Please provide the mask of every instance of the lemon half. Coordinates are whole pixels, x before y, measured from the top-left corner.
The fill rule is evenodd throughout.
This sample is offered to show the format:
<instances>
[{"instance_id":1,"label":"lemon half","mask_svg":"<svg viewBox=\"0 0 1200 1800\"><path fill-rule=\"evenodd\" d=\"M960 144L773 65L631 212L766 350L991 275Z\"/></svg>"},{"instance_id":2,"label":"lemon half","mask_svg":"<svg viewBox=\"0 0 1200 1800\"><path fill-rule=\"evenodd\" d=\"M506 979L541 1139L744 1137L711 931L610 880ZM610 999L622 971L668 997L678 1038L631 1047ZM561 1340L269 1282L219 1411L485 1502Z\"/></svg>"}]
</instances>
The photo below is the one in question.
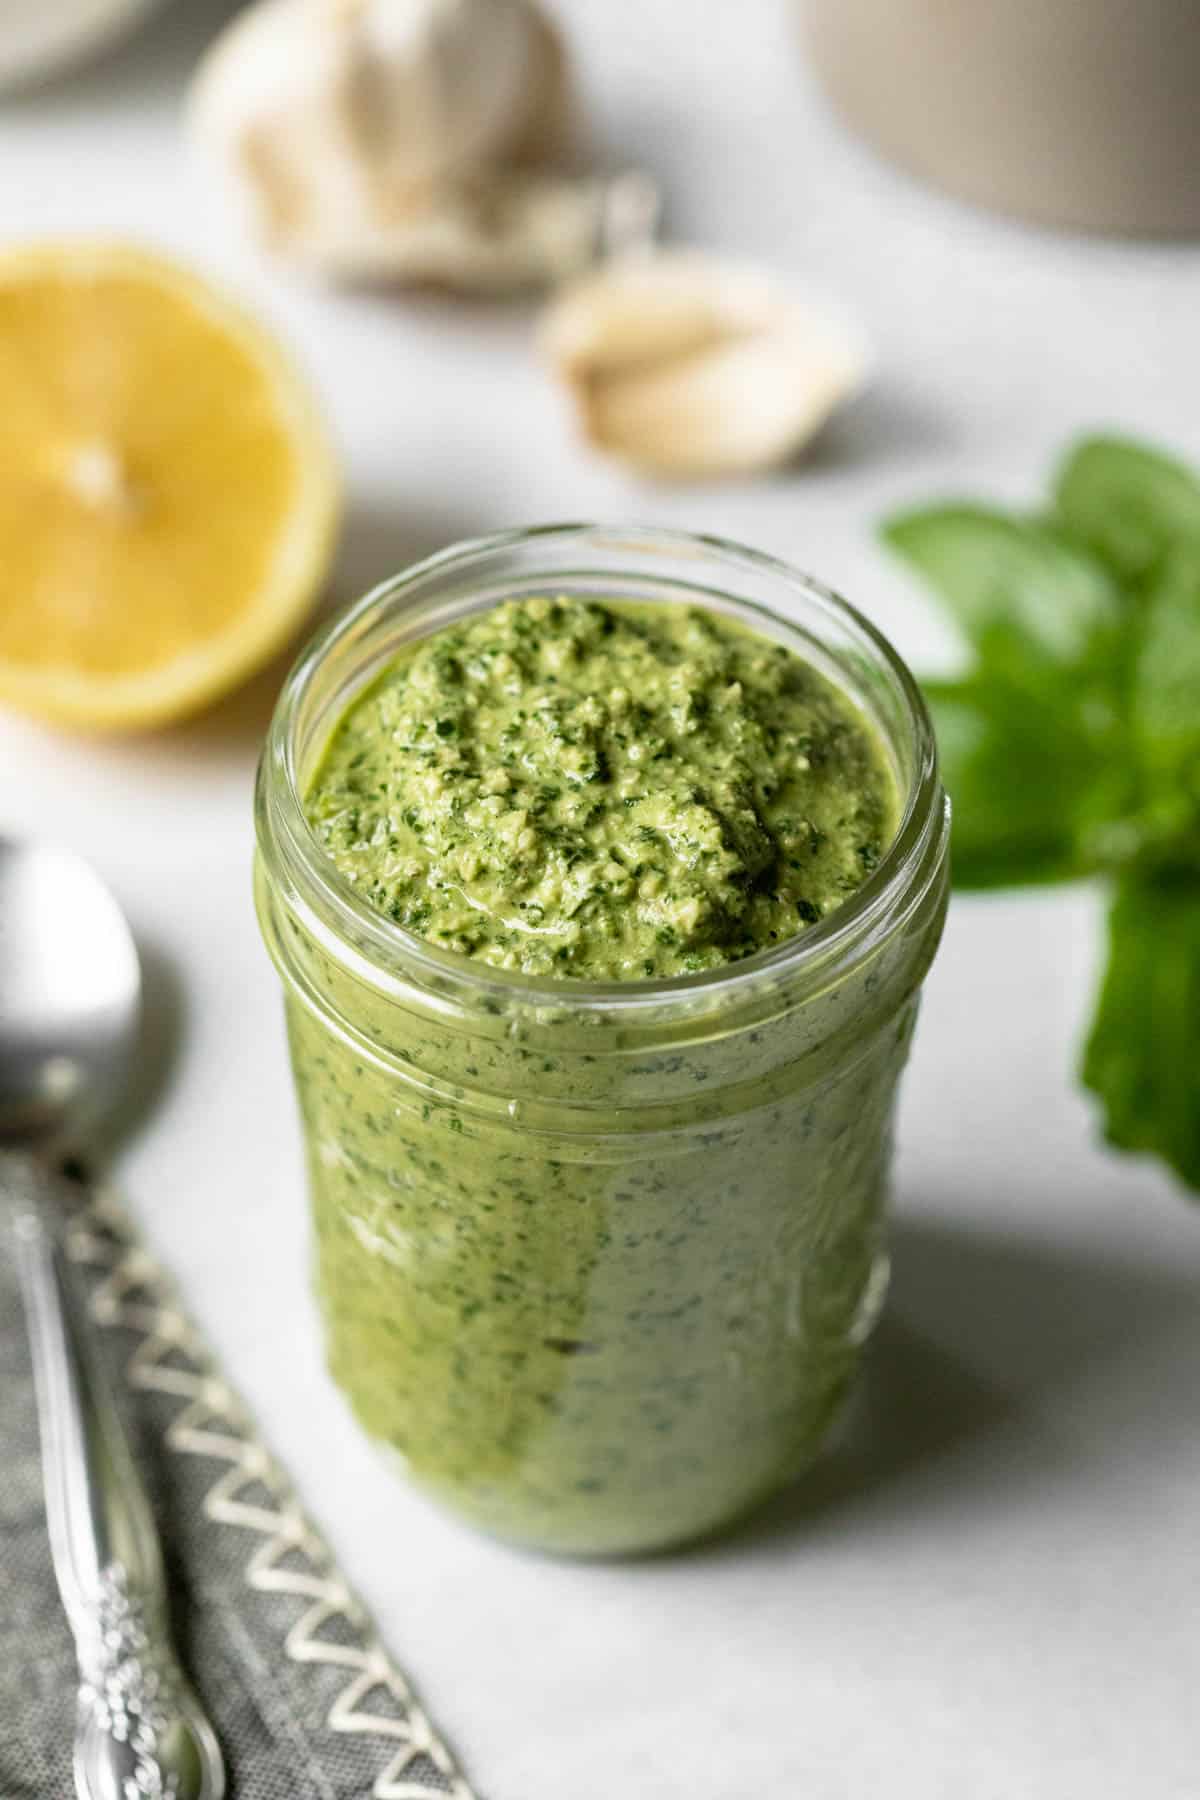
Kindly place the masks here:
<instances>
[{"instance_id":1,"label":"lemon half","mask_svg":"<svg viewBox=\"0 0 1200 1800\"><path fill-rule=\"evenodd\" d=\"M331 447L305 381L268 332L194 274L156 255L118 244L45 244L0 254L0 700L49 719L97 728L137 728L185 715L233 686L288 642L327 572L337 525L339 483Z\"/></svg>"}]
</instances>

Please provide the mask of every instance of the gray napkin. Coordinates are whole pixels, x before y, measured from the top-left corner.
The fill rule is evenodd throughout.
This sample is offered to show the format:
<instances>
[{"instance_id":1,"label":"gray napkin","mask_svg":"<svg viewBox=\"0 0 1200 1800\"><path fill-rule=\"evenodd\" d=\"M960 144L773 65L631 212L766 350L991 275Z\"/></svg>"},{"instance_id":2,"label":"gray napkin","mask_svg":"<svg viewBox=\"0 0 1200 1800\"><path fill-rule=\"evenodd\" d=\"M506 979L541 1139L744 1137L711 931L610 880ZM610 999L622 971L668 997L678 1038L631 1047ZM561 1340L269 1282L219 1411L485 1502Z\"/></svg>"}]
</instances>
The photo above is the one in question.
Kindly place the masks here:
<instances>
[{"instance_id":1,"label":"gray napkin","mask_svg":"<svg viewBox=\"0 0 1200 1800\"><path fill-rule=\"evenodd\" d=\"M184 1315L162 1272L138 1241L116 1200L80 1185L67 1243L90 1299L100 1350L112 1368L136 1456L148 1483L166 1549L176 1643L222 1741L228 1767L230 1800L426 1800L432 1796L477 1799L302 1512L294 1493ZM32 1376L12 1258L0 1255L0 1800L63 1800L73 1791L71 1760L76 1678L72 1646L53 1583L43 1506Z\"/></svg>"}]
</instances>

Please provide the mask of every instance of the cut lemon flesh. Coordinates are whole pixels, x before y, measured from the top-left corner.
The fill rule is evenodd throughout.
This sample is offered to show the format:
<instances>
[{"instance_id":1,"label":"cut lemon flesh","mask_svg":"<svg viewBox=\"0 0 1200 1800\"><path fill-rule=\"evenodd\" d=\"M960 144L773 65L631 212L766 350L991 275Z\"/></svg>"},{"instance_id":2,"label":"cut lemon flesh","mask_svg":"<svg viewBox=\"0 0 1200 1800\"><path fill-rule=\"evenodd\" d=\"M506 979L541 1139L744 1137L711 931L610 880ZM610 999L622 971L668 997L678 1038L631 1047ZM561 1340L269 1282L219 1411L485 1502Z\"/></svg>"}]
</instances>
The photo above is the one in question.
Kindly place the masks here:
<instances>
[{"instance_id":1,"label":"cut lemon flesh","mask_svg":"<svg viewBox=\"0 0 1200 1800\"><path fill-rule=\"evenodd\" d=\"M327 573L338 513L338 479L328 440L305 383L269 333L195 275L159 257L126 246L62 243L0 254L0 699L44 717L93 727L136 728L186 714L236 684L288 641Z\"/></svg>"}]
</instances>

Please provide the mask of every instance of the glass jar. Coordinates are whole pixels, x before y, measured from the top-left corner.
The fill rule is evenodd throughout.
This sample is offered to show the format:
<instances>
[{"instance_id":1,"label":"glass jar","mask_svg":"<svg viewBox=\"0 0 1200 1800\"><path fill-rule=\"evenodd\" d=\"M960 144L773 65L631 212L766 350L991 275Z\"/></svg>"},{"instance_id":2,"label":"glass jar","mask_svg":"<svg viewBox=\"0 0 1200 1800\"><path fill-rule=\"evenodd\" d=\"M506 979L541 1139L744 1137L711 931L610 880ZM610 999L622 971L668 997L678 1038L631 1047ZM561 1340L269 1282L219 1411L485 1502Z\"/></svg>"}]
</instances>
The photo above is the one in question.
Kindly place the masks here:
<instances>
[{"instance_id":1,"label":"glass jar","mask_svg":"<svg viewBox=\"0 0 1200 1800\"><path fill-rule=\"evenodd\" d=\"M282 978L315 1220L317 1288L332 1371L362 1423L419 1485L472 1523L511 1540L563 1553L644 1551L709 1533L788 1481L817 1451L843 1401L887 1288L884 1211L894 1097L947 901L947 815L928 718L912 676L872 625L824 588L772 559L715 540L665 532L573 526L510 533L447 550L376 590L318 634L284 686L260 767L256 891L262 930ZM366 905L328 859L305 821L302 799L316 762L347 705L405 645L500 600L545 591L713 608L787 644L839 683L879 730L904 798L900 829L876 869L836 912L791 940L720 969L663 981L597 984L499 971L413 936Z\"/></svg>"}]
</instances>

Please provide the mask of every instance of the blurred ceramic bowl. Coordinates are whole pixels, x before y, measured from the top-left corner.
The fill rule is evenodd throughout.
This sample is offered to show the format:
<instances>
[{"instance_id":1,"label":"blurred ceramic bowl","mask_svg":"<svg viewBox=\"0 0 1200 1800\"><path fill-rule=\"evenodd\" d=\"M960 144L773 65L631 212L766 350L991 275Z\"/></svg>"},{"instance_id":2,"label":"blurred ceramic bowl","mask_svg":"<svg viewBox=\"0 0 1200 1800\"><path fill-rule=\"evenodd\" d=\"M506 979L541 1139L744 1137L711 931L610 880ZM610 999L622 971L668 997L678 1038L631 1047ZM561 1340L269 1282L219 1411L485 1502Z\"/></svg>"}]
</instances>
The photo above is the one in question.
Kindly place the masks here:
<instances>
[{"instance_id":1,"label":"blurred ceramic bowl","mask_svg":"<svg viewBox=\"0 0 1200 1800\"><path fill-rule=\"evenodd\" d=\"M1195 0L799 0L811 58L833 102L855 129L900 164L971 201L1048 224L1155 236L1200 235L1200 7Z\"/></svg>"},{"instance_id":2,"label":"blurred ceramic bowl","mask_svg":"<svg viewBox=\"0 0 1200 1800\"><path fill-rule=\"evenodd\" d=\"M159 0L0 0L0 89L44 80L99 50L130 27Z\"/></svg>"}]
</instances>

